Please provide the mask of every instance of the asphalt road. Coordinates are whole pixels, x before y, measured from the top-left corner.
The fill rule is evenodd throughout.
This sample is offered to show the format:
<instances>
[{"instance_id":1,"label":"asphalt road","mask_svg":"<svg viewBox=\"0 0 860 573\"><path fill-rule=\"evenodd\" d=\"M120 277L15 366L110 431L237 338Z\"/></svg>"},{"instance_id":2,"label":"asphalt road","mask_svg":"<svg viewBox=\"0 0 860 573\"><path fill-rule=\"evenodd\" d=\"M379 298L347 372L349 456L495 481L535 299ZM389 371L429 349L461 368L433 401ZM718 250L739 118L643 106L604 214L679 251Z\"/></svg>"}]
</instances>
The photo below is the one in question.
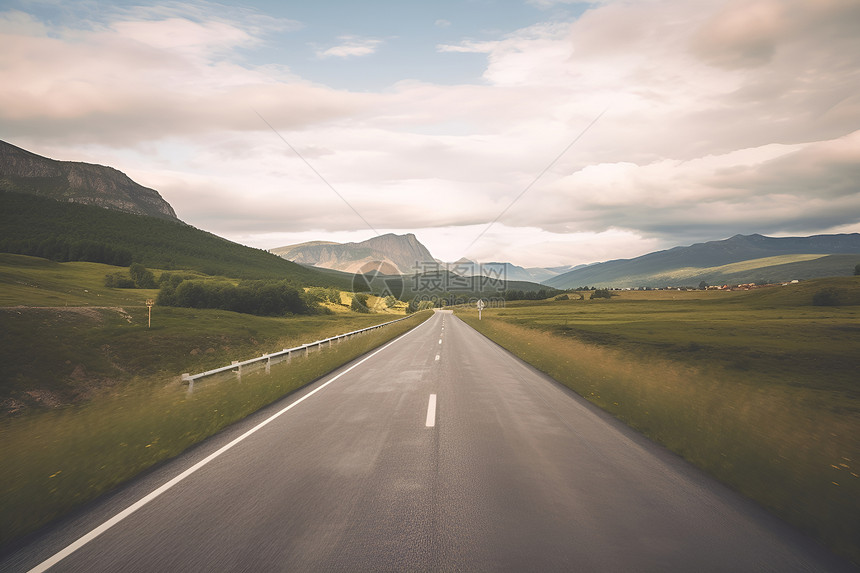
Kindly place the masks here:
<instances>
[{"instance_id":1,"label":"asphalt road","mask_svg":"<svg viewBox=\"0 0 860 573\"><path fill-rule=\"evenodd\" d=\"M603 413L475 332L451 314L438 312L430 320L380 350L245 420L36 537L30 544L0 563L0 571L26 571L52 564L51 571L522 571L836 571L854 570L778 520Z\"/></svg>"}]
</instances>

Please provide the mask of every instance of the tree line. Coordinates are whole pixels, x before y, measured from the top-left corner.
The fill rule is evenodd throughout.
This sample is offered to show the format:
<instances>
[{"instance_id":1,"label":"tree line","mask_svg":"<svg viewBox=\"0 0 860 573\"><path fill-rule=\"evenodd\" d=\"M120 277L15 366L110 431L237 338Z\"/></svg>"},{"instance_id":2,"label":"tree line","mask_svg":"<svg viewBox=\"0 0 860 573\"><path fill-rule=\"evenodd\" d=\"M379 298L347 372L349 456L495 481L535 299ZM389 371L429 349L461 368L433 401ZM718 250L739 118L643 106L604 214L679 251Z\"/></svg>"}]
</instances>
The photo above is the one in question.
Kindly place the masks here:
<instances>
[{"instance_id":1,"label":"tree line","mask_svg":"<svg viewBox=\"0 0 860 573\"><path fill-rule=\"evenodd\" d=\"M156 301L157 305L207 309L217 309L263 316L282 316L288 314L310 314L316 311L316 305L297 288L285 280L255 280L241 281L238 285L225 281L190 279L179 274L163 273L160 282L160 290Z\"/></svg>"},{"instance_id":2,"label":"tree line","mask_svg":"<svg viewBox=\"0 0 860 573\"><path fill-rule=\"evenodd\" d=\"M128 266L132 261L132 253L127 249L115 247L104 243L91 240L69 240L57 237L47 237L49 238L24 240L5 238L0 241L0 252L38 257L60 262L84 261L119 266Z\"/></svg>"}]
</instances>

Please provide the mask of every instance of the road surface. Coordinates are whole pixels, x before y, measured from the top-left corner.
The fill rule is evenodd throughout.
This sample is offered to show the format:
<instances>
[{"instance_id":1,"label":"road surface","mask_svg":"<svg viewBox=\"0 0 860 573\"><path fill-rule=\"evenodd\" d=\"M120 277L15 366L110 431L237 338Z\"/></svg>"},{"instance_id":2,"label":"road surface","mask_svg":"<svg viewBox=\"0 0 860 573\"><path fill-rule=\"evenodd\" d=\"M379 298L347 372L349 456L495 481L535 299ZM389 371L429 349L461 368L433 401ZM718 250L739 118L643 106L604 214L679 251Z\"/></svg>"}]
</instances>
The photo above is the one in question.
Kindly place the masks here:
<instances>
[{"instance_id":1,"label":"road surface","mask_svg":"<svg viewBox=\"0 0 860 573\"><path fill-rule=\"evenodd\" d=\"M613 419L495 345L448 312L437 312L431 319L392 343L243 421L47 531L0 564L0 570L163 572L216 571L837 571L853 569L779 521Z\"/></svg>"}]
</instances>

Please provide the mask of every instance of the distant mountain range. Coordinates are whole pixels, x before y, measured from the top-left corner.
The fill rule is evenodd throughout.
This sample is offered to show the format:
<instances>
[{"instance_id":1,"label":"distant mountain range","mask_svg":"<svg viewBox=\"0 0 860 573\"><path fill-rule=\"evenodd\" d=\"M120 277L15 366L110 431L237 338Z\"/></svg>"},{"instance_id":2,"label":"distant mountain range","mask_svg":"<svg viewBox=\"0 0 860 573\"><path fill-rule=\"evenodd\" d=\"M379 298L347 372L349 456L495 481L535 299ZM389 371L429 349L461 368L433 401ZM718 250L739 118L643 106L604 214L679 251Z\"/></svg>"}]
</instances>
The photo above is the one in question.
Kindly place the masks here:
<instances>
[{"instance_id":1,"label":"distant mountain range","mask_svg":"<svg viewBox=\"0 0 860 573\"><path fill-rule=\"evenodd\" d=\"M578 288L582 286L627 288L636 287L698 286L702 281L712 285L777 282L835 276L851 275L856 264L860 263L860 233L802 237L773 238L757 234L735 236L725 240L713 241L651 253L637 258L608 261L573 270L547 280L544 284L560 289Z\"/></svg>"},{"instance_id":2,"label":"distant mountain range","mask_svg":"<svg viewBox=\"0 0 860 573\"><path fill-rule=\"evenodd\" d=\"M273 253L300 264L354 273L376 271L389 275L401 274L410 275L417 271L430 272L435 269L467 277L487 277L504 280L538 283L562 290L584 287L615 288L697 286L702 282L712 285L780 282L852 274L856 264L860 263L860 234L822 235L807 237L772 238L760 235L737 235L729 239L702 243L651 253L640 257L585 265L547 268L518 266L505 262L480 263L466 259L443 264L412 234L402 235L388 234L357 243L314 242L272 249Z\"/></svg>"},{"instance_id":3,"label":"distant mountain range","mask_svg":"<svg viewBox=\"0 0 860 573\"><path fill-rule=\"evenodd\" d=\"M170 220L179 221L173 208L157 191L140 185L121 172L111 167L79 162L59 161L40 156L0 140L0 191L38 195L60 201L92 205L118 211Z\"/></svg>"},{"instance_id":4,"label":"distant mountain range","mask_svg":"<svg viewBox=\"0 0 860 573\"><path fill-rule=\"evenodd\" d=\"M339 243L323 241L316 241L270 249L271 252L296 263L352 273L375 271L388 275L402 274L407 275L444 271L467 277L482 276L503 280L539 283L577 267L567 266L551 268L526 268L503 262L480 263L463 258L453 263L445 263L434 257L414 234L397 235L389 233L356 243Z\"/></svg>"},{"instance_id":5,"label":"distant mountain range","mask_svg":"<svg viewBox=\"0 0 860 573\"><path fill-rule=\"evenodd\" d=\"M543 283L552 278L574 269L588 266L584 265L574 266L570 265L550 268L532 267L526 268L505 262L498 262L478 263L464 258L449 265L448 269L452 272L465 276L486 276L500 278L509 281L523 281L539 283Z\"/></svg>"},{"instance_id":6,"label":"distant mountain range","mask_svg":"<svg viewBox=\"0 0 860 573\"><path fill-rule=\"evenodd\" d=\"M860 234L819 235L808 237L773 238L760 235L744 235L651 253L637 258L609 261L586 266L542 268L517 266L506 262L479 263L465 259L452 263L441 263L412 233L404 235L387 234L356 243L313 242L272 249L272 253L301 265L331 272L360 273L376 272L386 275L444 272L467 277L488 277L512 282L539 283L558 289L568 289L586 286L627 288L638 287L695 286L703 282L713 285L771 282L849 275L860 261ZM15 197L37 196L65 203L82 204L125 213L152 217L184 225L168 202L156 191L142 186L114 168L93 164L52 160L0 141L0 191L7 192L3 201L6 207L21 212L37 208L33 204ZM28 230L14 220L15 213L6 213L10 227L1 239L7 243L6 249L24 249L26 241L49 241L50 229L64 216L46 204L41 209L51 212L53 224L38 226L36 211L29 215L36 228ZM55 234L70 241L107 239L108 232L82 229L72 221L64 221L62 230L56 229ZM117 234L116 240L133 252L145 247ZM166 242L160 249L170 249ZM149 244L158 239L150 236Z\"/></svg>"}]
</instances>

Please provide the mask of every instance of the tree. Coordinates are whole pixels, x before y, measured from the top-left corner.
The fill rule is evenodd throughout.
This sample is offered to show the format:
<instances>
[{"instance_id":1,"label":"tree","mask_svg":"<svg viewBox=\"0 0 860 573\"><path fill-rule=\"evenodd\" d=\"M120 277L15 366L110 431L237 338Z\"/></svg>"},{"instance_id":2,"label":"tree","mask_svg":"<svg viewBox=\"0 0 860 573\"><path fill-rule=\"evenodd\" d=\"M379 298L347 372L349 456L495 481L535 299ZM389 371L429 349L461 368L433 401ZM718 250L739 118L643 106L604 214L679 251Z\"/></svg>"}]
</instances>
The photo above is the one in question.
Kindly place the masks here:
<instances>
[{"instance_id":1,"label":"tree","mask_svg":"<svg viewBox=\"0 0 860 573\"><path fill-rule=\"evenodd\" d=\"M700 282L698 288L701 290L705 290L708 288L709 284L703 280L703 281Z\"/></svg>"},{"instance_id":2,"label":"tree","mask_svg":"<svg viewBox=\"0 0 860 573\"><path fill-rule=\"evenodd\" d=\"M206 293L204 288L202 282L196 281L185 280L176 288L175 295L175 303L177 306L191 308L204 308L207 306L206 301Z\"/></svg>"},{"instance_id":3,"label":"tree","mask_svg":"<svg viewBox=\"0 0 860 573\"><path fill-rule=\"evenodd\" d=\"M602 298L610 299L612 295L608 289L595 289L591 294L589 299Z\"/></svg>"},{"instance_id":4,"label":"tree","mask_svg":"<svg viewBox=\"0 0 860 573\"><path fill-rule=\"evenodd\" d=\"M133 263L129 268L129 273L137 288L141 288L148 289L157 288L157 286L153 273L147 269L140 263Z\"/></svg>"},{"instance_id":5,"label":"tree","mask_svg":"<svg viewBox=\"0 0 860 573\"><path fill-rule=\"evenodd\" d=\"M860 264L855 265L854 274L856 276L860 276Z\"/></svg>"},{"instance_id":6,"label":"tree","mask_svg":"<svg viewBox=\"0 0 860 573\"><path fill-rule=\"evenodd\" d=\"M368 295L360 293L356 293L353 297L350 307L350 309L356 312L364 313L368 313L371 311L367 305Z\"/></svg>"},{"instance_id":7,"label":"tree","mask_svg":"<svg viewBox=\"0 0 860 573\"><path fill-rule=\"evenodd\" d=\"M341 304L340 291L334 288L316 287L310 287L307 292L312 302L327 302L335 304Z\"/></svg>"}]
</instances>

